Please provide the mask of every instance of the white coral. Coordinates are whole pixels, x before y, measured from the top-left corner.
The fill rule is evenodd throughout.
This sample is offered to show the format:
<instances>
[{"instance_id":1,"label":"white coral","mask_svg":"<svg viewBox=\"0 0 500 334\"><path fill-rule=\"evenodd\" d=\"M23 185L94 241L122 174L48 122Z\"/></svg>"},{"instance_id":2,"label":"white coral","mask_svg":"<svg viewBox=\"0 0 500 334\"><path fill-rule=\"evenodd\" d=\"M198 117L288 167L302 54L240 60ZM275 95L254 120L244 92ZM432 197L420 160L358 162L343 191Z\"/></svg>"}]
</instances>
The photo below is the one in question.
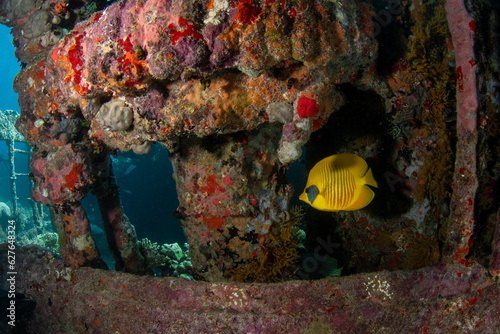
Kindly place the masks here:
<instances>
[{"instance_id":1,"label":"white coral","mask_svg":"<svg viewBox=\"0 0 500 334\"><path fill-rule=\"evenodd\" d=\"M22 33L23 37L30 39L40 36L51 30L52 26L51 22L51 15L46 10L40 9L32 14L22 28Z\"/></svg>"},{"instance_id":2,"label":"white coral","mask_svg":"<svg viewBox=\"0 0 500 334\"><path fill-rule=\"evenodd\" d=\"M11 215L11 210L9 206L5 203L4 202L0 202L0 217L5 216L10 217Z\"/></svg>"},{"instance_id":3,"label":"white coral","mask_svg":"<svg viewBox=\"0 0 500 334\"><path fill-rule=\"evenodd\" d=\"M146 141L141 144L136 145L132 147L132 149L135 154L144 155L149 153L151 148L152 142L148 141Z\"/></svg>"},{"instance_id":4,"label":"white coral","mask_svg":"<svg viewBox=\"0 0 500 334\"><path fill-rule=\"evenodd\" d=\"M227 0L214 0L212 4L213 4L212 8L209 10L207 16L204 21L205 24L212 24L217 25L221 22L220 21L217 17L220 11L226 11L229 7L229 1Z\"/></svg>"}]
</instances>

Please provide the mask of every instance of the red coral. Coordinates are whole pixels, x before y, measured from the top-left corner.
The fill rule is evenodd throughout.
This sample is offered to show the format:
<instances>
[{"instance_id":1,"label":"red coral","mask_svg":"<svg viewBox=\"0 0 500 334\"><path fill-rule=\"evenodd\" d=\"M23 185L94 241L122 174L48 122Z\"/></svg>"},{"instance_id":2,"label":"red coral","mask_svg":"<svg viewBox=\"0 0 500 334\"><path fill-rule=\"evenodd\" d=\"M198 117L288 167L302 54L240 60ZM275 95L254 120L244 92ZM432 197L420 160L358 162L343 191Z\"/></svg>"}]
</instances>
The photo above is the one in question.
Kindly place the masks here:
<instances>
[{"instance_id":1,"label":"red coral","mask_svg":"<svg viewBox=\"0 0 500 334\"><path fill-rule=\"evenodd\" d=\"M177 41L182 37L186 37L191 36L195 39L199 39L203 40L203 35L199 33L196 25L190 20L185 19L180 16L178 22L179 27L184 28L183 30L176 30L174 24L170 23L168 26L169 31L171 35L170 38L172 45L176 45Z\"/></svg>"},{"instance_id":2,"label":"red coral","mask_svg":"<svg viewBox=\"0 0 500 334\"><path fill-rule=\"evenodd\" d=\"M129 35L124 39L118 39L118 44L123 47L126 52L131 52L133 48L133 46L131 42L130 41L131 34L127 34Z\"/></svg>"},{"instance_id":3,"label":"red coral","mask_svg":"<svg viewBox=\"0 0 500 334\"><path fill-rule=\"evenodd\" d=\"M239 22L243 24L248 24L254 22L262 13L262 11L260 7L253 6L253 2L250 0L243 0L237 7L237 15L236 13L235 19Z\"/></svg>"},{"instance_id":4,"label":"red coral","mask_svg":"<svg viewBox=\"0 0 500 334\"><path fill-rule=\"evenodd\" d=\"M80 95L85 96L89 91L88 87L80 85L81 80L83 61L83 52L82 48L81 41L86 34L84 31L81 35L75 30L72 35L76 35L75 40L75 44L71 46L68 50L68 59L71 64L73 71L73 76L72 78L75 84L75 89ZM68 77L64 80L67 82L71 80L71 77ZM52 57L54 60L54 53Z\"/></svg>"},{"instance_id":5,"label":"red coral","mask_svg":"<svg viewBox=\"0 0 500 334\"><path fill-rule=\"evenodd\" d=\"M212 217L204 217L204 222L207 223L209 229L221 229L224 223L224 219L220 217L214 216L210 216Z\"/></svg>"},{"instance_id":6,"label":"red coral","mask_svg":"<svg viewBox=\"0 0 500 334\"><path fill-rule=\"evenodd\" d=\"M103 13L99 12L95 14L92 19L92 22L96 22L101 18L102 14Z\"/></svg>"},{"instance_id":7,"label":"red coral","mask_svg":"<svg viewBox=\"0 0 500 334\"><path fill-rule=\"evenodd\" d=\"M456 68L456 76L458 89L463 92L464 90L464 77L461 65Z\"/></svg>"},{"instance_id":8,"label":"red coral","mask_svg":"<svg viewBox=\"0 0 500 334\"><path fill-rule=\"evenodd\" d=\"M216 181L217 177L216 175L212 175L207 179L206 184L206 186L200 188L204 191L209 195L213 195L215 192L218 186Z\"/></svg>"},{"instance_id":9,"label":"red coral","mask_svg":"<svg viewBox=\"0 0 500 334\"><path fill-rule=\"evenodd\" d=\"M66 186L69 190L73 190L76 184L79 180L80 179L83 172L83 167L81 163L76 163L73 167L72 169L64 178L66 182Z\"/></svg>"},{"instance_id":10,"label":"red coral","mask_svg":"<svg viewBox=\"0 0 500 334\"><path fill-rule=\"evenodd\" d=\"M471 20L469 23L469 27L472 32L476 32L476 25L475 20Z\"/></svg>"},{"instance_id":11,"label":"red coral","mask_svg":"<svg viewBox=\"0 0 500 334\"><path fill-rule=\"evenodd\" d=\"M133 48L133 46L130 40L131 34L129 34L125 39L121 39L117 40L118 44L122 47L125 52L124 56L116 60L121 64L120 69L127 77L124 84L128 87L131 87L137 84L141 84L145 76L147 71L145 69L146 65L146 61L138 59L137 52Z\"/></svg>"},{"instance_id":12,"label":"red coral","mask_svg":"<svg viewBox=\"0 0 500 334\"><path fill-rule=\"evenodd\" d=\"M85 33L82 33L82 34L75 37L75 44L69 48L68 53L68 57L70 62L72 66L73 71L75 72L74 79L75 84L79 84L81 81L81 69L77 67L83 65L83 61L82 60L83 58L81 44L81 39L84 37Z\"/></svg>"},{"instance_id":13,"label":"red coral","mask_svg":"<svg viewBox=\"0 0 500 334\"><path fill-rule=\"evenodd\" d=\"M305 97L301 97L298 102L297 111L300 118L304 118L311 117L315 116L318 112L319 110L319 106L315 100Z\"/></svg>"}]
</instances>

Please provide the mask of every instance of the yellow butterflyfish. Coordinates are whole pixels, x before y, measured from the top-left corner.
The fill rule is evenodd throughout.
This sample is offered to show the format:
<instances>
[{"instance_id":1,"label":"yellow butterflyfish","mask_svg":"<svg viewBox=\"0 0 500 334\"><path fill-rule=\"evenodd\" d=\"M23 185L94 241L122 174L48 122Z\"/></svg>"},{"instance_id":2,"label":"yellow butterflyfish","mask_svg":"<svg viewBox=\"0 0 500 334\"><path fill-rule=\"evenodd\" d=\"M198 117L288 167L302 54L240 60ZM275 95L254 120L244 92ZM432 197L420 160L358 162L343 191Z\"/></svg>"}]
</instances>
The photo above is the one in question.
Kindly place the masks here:
<instances>
[{"instance_id":1,"label":"yellow butterflyfish","mask_svg":"<svg viewBox=\"0 0 500 334\"><path fill-rule=\"evenodd\" d=\"M366 206L371 202L375 195L373 191L369 186L378 187L371 170L364 159L354 154L346 153L342 153L325 158L317 163L310 171L304 192L300 195L299 199L307 203L318 210L331 212L340 211L350 211L360 209Z\"/></svg>"}]
</instances>

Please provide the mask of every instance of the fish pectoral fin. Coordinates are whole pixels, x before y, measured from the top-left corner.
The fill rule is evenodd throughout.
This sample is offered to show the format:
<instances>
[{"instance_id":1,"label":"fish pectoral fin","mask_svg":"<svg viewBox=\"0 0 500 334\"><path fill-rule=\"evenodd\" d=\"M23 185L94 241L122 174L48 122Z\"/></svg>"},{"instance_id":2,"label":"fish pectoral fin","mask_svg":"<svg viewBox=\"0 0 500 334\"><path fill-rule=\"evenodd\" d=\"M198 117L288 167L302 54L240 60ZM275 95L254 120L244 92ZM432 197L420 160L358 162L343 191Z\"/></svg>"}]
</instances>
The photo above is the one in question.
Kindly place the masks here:
<instances>
[{"instance_id":1,"label":"fish pectoral fin","mask_svg":"<svg viewBox=\"0 0 500 334\"><path fill-rule=\"evenodd\" d=\"M361 190L360 194L357 200L344 210L356 210L361 209L368 205L373 199L375 195L375 193L368 186L364 185Z\"/></svg>"}]
</instances>

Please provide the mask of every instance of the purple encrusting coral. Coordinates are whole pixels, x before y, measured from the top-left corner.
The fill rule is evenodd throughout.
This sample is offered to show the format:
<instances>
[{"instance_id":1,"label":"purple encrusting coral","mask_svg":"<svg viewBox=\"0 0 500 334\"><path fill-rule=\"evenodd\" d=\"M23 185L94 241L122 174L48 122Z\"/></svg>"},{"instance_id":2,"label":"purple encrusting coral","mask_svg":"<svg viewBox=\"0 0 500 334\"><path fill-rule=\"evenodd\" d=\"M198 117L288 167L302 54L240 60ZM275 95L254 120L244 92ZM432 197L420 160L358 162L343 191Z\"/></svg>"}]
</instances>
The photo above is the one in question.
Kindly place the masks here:
<instances>
[{"instance_id":1,"label":"purple encrusting coral","mask_svg":"<svg viewBox=\"0 0 500 334\"><path fill-rule=\"evenodd\" d=\"M25 328L30 333L68 333L84 332L91 333L125 332L148 333L165 332L190 333L365 333L384 328L391 332L424 333L453 331L475 333L494 333L498 328L500 307L497 302L500 292L498 285L493 284L482 267L475 266L465 269L459 264L442 264L415 271L383 272L369 273L312 281L295 281L278 284L256 284L192 282L177 278L160 278L142 277L90 268L69 269L51 254L37 247L29 247L18 252L18 268L27 274L18 276L18 288L39 302L36 318ZM6 252L2 248L2 264L6 261ZM7 278L2 274L2 283Z\"/></svg>"},{"instance_id":2,"label":"purple encrusting coral","mask_svg":"<svg viewBox=\"0 0 500 334\"><path fill-rule=\"evenodd\" d=\"M211 52L210 59L211 69L225 68L229 68L233 66L235 61L235 50L231 50L227 48L226 43L217 37L220 35L228 28L229 24L228 14L223 11L220 15L220 23L216 24L209 23L205 27L203 31L203 35L205 39L210 52Z\"/></svg>"}]
</instances>

